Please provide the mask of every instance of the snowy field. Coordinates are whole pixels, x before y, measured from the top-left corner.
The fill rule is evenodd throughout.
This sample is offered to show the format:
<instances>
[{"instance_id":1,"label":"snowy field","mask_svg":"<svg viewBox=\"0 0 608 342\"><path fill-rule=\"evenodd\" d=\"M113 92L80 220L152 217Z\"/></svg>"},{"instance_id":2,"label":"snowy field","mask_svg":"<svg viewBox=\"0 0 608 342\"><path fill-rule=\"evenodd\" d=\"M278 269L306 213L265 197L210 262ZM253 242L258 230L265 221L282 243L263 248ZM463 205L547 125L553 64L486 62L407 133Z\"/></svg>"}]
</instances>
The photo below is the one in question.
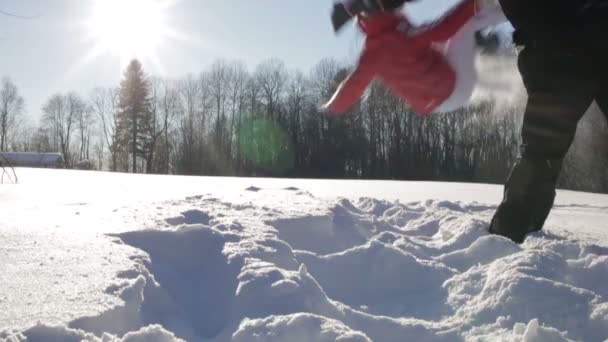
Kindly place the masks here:
<instances>
[{"instance_id":1,"label":"snowy field","mask_svg":"<svg viewBox=\"0 0 608 342\"><path fill-rule=\"evenodd\" d=\"M501 196L501 186L445 183L299 180L146 176L70 171L18 169L20 183L0 185L0 338L4 341L296 341L385 342L420 341L608 341L608 196L562 191L544 232L531 236L522 246L486 233L488 222Z\"/></svg>"}]
</instances>

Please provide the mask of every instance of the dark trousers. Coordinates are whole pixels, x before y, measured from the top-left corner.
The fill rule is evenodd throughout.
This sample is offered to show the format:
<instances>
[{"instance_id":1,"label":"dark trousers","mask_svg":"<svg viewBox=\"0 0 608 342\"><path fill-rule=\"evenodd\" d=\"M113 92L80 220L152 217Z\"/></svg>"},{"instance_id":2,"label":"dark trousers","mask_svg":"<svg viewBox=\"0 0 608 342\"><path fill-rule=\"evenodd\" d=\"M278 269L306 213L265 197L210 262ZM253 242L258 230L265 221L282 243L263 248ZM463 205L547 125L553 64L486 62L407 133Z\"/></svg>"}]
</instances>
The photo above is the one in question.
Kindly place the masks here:
<instances>
[{"instance_id":1,"label":"dark trousers","mask_svg":"<svg viewBox=\"0 0 608 342\"><path fill-rule=\"evenodd\" d=\"M528 233L541 230L554 202L556 183L562 166L562 162L575 136L577 124L594 100L596 100L604 114L608 116L608 53L599 50L585 49L552 48L533 46L528 46L520 54L518 64L529 97L523 121L521 154L511 172L505 186L503 200L493 218L490 227L490 232L507 237L520 244Z\"/></svg>"}]
</instances>

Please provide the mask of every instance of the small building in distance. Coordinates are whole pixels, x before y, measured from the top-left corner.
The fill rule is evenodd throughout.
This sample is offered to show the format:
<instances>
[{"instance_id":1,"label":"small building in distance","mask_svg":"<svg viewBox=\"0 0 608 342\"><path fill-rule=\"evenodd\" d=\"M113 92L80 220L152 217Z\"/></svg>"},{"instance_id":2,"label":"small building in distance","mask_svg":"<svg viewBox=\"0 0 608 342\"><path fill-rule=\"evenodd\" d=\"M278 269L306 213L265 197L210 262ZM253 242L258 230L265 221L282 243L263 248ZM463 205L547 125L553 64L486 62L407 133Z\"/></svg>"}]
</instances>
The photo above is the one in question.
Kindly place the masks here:
<instances>
[{"instance_id":1,"label":"small building in distance","mask_svg":"<svg viewBox=\"0 0 608 342\"><path fill-rule=\"evenodd\" d=\"M0 166L24 167L41 168L63 168L65 163L62 153L45 153L23 152L0 152Z\"/></svg>"}]
</instances>

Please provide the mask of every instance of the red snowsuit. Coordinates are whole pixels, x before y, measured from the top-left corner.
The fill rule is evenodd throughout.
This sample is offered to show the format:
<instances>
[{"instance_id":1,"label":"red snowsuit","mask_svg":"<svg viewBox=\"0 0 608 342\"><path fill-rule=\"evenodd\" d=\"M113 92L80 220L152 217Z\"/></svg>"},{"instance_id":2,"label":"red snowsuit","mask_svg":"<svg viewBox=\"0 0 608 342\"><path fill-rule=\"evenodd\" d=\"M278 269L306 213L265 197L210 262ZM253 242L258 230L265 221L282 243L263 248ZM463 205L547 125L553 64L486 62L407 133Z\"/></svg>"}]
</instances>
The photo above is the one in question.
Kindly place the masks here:
<instances>
[{"instance_id":1,"label":"red snowsuit","mask_svg":"<svg viewBox=\"0 0 608 342\"><path fill-rule=\"evenodd\" d=\"M406 17L396 12L382 12L371 17L359 16L359 26L366 36L364 48L355 69L341 84L332 98L325 106L331 112L339 114L346 111L357 102L373 78L377 77L384 81L390 89L420 115L427 115L431 113L453 93L456 75L442 54L432 44L448 41L472 17L476 14L475 0L466 0L447 16L435 24L419 28L412 26Z\"/></svg>"}]
</instances>

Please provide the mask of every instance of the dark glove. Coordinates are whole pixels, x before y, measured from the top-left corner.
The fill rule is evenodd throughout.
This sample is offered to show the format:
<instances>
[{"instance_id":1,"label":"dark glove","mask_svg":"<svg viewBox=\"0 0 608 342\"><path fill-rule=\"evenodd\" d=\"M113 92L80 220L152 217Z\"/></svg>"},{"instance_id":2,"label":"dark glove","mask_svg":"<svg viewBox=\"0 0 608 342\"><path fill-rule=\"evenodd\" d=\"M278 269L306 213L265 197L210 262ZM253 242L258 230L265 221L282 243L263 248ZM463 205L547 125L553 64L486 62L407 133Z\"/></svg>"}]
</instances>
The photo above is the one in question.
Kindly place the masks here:
<instances>
[{"instance_id":1,"label":"dark glove","mask_svg":"<svg viewBox=\"0 0 608 342\"><path fill-rule=\"evenodd\" d=\"M337 32L349 21L355 16L363 12L367 13L368 15L372 15L379 10L379 2L376 0L342 0L344 1L335 4L332 13L332 21L333 27L335 32Z\"/></svg>"},{"instance_id":2,"label":"dark glove","mask_svg":"<svg viewBox=\"0 0 608 342\"><path fill-rule=\"evenodd\" d=\"M418 1L416 0L381 0L383 7L384 10L394 10L402 6L403 6L404 3L409 2Z\"/></svg>"},{"instance_id":3,"label":"dark glove","mask_svg":"<svg viewBox=\"0 0 608 342\"><path fill-rule=\"evenodd\" d=\"M362 12L366 12L368 15L372 15L379 11L384 10L389 11L394 10L402 6L406 2L417 1L415 0L355 0L353 1L346 1L334 4L331 17L333 27L335 32L337 32L348 22L355 16Z\"/></svg>"},{"instance_id":4,"label":"dark glove","mask_svg":"<svg viewBox=\"0 0 608 342\"><path fill-rule=\"evenodd\" d=\"M351 13L347 11L344 4L340 3L335 3L331 15L331 19L334 30L334 32L338 32L344 25L352 19Z\"/></svg>"}]
</instances>

